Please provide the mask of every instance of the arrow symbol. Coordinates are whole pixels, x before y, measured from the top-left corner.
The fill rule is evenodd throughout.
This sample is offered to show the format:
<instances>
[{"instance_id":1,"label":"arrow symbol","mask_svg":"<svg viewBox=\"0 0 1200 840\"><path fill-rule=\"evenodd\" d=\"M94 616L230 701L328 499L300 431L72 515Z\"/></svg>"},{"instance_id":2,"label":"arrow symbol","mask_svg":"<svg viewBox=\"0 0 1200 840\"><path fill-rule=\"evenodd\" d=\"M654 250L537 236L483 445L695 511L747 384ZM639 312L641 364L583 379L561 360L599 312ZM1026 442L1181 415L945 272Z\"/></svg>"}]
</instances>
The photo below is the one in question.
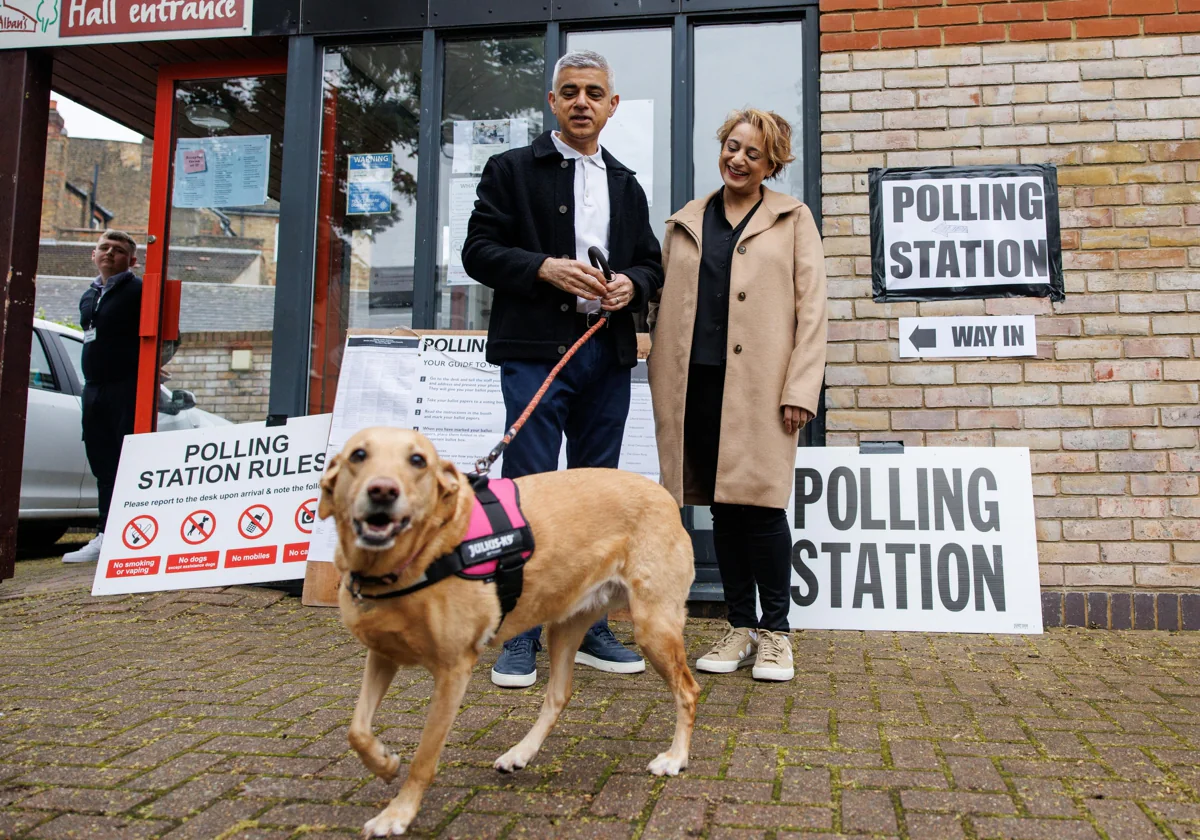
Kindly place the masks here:
<instances>
[{"instance_id":1,"label":"arrow symbol","mask_svg":"<svg viewBox=\"0 0 1200 840\"><path fill-rule=\"evenodd\" d=\"M936 329L932 328L923 329L918 327L914 329L910 337L910 341L915 349L932 348L936 348Z\"/></svg>"}]
</instances>

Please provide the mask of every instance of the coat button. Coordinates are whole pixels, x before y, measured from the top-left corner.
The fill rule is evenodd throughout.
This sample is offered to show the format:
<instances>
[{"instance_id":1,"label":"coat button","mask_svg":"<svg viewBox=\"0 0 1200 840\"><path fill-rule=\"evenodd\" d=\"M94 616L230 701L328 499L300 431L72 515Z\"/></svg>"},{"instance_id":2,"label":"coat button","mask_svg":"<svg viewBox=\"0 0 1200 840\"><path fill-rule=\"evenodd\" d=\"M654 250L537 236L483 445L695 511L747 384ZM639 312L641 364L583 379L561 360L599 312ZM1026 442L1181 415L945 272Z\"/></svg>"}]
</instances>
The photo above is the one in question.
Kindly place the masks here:
<instances>
[{"instance_id":1,"label":"coat button","mask_svg":"<svg viewBox=\"0 0 1200 840\"><path fill-rule=\"evenodd\" d=\"M569 304L565 303L563 303L560 307L561 311L566 312L569 310Z\"/></svg>"},{"instance_id":2,"label":"coat button","mask_svg":"<svg viewBox=\"0 0 1200 840\"><path fill-rule=\"evenodd\" d=\"M561 215L562 214L566 214L568 211L568 207L565 205L560 205L558 209Z\"/></svg>"},{"instance_id":3,"label":"coat button","mask_svg":"<svg viewBox=\"0 0 1200 840\"><path fill-rule=\"evenodd\" d=\"M740 254L745 254L746 252L746 246L742 245L738 245L737 252Z\"/></svg>"},{"instance_id":4,"label":"coat button","mask_svg":"<svg viewBox=\"0 0 1200 840\"><path fill-rule=\"evenodd\" d=\"M561 168L565 169L569 167L569 163L567 160L563 160L560 164Z\"/></svg>"},{"instance_id":5,"label":"coat button","mask_svg":"<svg viewBox=\"0 0 1200 840\"><path fill-rule=\"evenodd\" d=\"M561 354L565 354L566 350L566 349L565 345L560 345L557 349L558 354L563 355Z\"/></svg>"},{"instance_id":6,"label":"coat button","mask_svg":"<svg viewBox=\"0 0 1200 840\"><path fill-rule=\"evenodd\" d=\"M739 343L739 345L735 345L734 350L735 354L740 354L742 351L742 347Z\"/></svg>"},{"instance_id":7,"label":"coat button","mask_svg":"<svg viewBox=\"0 0 1200 840\"><path fill-rule=\"evenodd\" d=\"M740 292L738 295L738 299L739 301L743 301L747 298L745 292Z\"/></svg>"}]
</instances>

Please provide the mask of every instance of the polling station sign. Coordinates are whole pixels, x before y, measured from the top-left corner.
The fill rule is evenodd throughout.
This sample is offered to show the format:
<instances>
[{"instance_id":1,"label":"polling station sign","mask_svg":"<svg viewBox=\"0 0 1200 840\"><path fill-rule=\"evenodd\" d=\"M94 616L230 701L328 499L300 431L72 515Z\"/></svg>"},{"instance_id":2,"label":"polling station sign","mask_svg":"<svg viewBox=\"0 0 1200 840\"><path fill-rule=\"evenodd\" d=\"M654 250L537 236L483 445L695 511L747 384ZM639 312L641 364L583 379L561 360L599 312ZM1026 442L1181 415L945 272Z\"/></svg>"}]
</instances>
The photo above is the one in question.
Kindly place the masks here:
<instances>
[{"instance_id":1,"label":"polling station sign","mask_svg":"<svg viewBox=\"0 0 1200 840\"><path fill-rule=\"evenodd\" d=\"M848 447L801 448L797 452L793 498L789 507L793 539L790 623L793 628L998 633L1042 633L1037 550L1029 453L1024 448L907 448L900 454L862 454Z\"/></svg>"},{"instance_id":2,"label":"polling station sign","mask_svg":"<svg viewBox=\"0 0 1200 840\"><path fill-rule=\"evenodd\" d=\"M879 302L1033 296L1064 299L1056 169L1050 164L1025 165L910 168L872 168L869 173L873 298Z\"/></svg>"},{"instance_id":3,"label":"polling station sign","mask_svg":"<svg viewBox=\"0 0 1200 840\"><path fill-rule=\"evenodd\" d=\"M267 427L263 422L129 436L124 443L110 514L92 591L93 596L266 582L303 578L330 428L330 414L292 418L283 426Z\"/></svg>"}]
</instances>

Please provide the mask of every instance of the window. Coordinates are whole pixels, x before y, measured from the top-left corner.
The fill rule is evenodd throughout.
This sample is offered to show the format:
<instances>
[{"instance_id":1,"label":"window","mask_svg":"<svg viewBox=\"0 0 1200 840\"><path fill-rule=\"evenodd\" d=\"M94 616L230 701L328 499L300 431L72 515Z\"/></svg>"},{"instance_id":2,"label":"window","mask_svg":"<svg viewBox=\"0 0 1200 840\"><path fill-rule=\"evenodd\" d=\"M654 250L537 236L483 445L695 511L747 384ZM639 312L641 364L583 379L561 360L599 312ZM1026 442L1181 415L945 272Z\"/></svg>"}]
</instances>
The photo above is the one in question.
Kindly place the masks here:
<instances>
[{"instance_id":1,"label":"window","mask_svg":"<svg viewBox=\"0 0 1200 840\"><path fill-rule=\"evenodd\" d=\"M790 120L793 130L793 153L797 158L778 179L768 182L769 187L804 200L804 167L802 22L780 22L773 23L697 26L694 33L693 140L694 196L699 197L719 188L722 183L717 165L719 150L716 133L731 110L748 107L774 111ZM754 61L730 62L730 56L753 55Z\"/></svg>"},{"instance_id":2,"label":"window","mask_svg":"<svg viewBox=\"0 0 1200 840\"><path fill-rule=\"evenodd\" d=\"M331 411L347 328L412 327L417 206L418 129L420 117L421 43L413 42L334 48L325 53L323 115L318 203L318 230L314 284L313 368L310 390L310 409L314 412Z\"/></svg>"},{"instance_id":3,"label":"window","mask_svg":"<svg viewBox=\"0 0 1200 840\"><path fill-rule=\"evenodd\" d=\"M493 293L467 276L461 265L461 252L482 166L490 155L530 143L542 131L545 90L545 41L541 35L464 41L448 41L445 45L442 114L438 164L439 178L438 209L439 250L437 265L436 324L439 328L478 330L487 329Z\"/></svg>"},{"instance_id":4,"label":"window","mask_svg":"<svg viewBox=\"0 0 1200 840\"><path fill-rule=\"evenodd\" d=\"M47 391L60 391L54 373L39 333L35 330L33 334L31 345L31 354L29 380L29 387Z\"/></svg>"},{"instance_id":5,"label":"window","mask_svg":"<svg viewBox=\"0 0 1200 840\"><path fill-rule=\"evenodd\" d=\"M602 134L599 142L624 164L635 171L650 204L650 222L652 230L661 243L664 233L666 220L671 214L671 115L672 110L671 29L662 28L569 33L567 40L567 50L588 49L604 55L614 72L616 93L622 97L617 112Z\"/></svg>"},{"instance_id":6,"label":"window","mask_svg":"<svg viewBox=\"0 0 1200 840\"><path fill-rule=\"evenodd\" d=\"M82 357L83 341L70 336L58 334L59 344L76 374L77 380L81 385L85 380L82 368Z\"/></svg>"}]
</instances>

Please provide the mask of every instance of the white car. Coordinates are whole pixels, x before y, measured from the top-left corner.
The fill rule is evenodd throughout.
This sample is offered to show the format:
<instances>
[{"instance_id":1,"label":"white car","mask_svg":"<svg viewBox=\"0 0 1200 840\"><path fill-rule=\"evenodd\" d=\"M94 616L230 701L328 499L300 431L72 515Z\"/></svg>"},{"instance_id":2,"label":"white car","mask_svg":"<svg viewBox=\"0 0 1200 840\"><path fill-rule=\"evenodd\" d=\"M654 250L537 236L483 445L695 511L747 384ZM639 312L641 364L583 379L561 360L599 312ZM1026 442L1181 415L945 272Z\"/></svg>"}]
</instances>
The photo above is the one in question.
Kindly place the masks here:
<instances>
[{"instance_id":1,"label":"white car","mask_svg":"<svg viewBox=\"0 0 1200 840\"><path fill-rule=\"evenodd\" d=\"M98 518L97 486L85 455L81 423L83 380L82 366L83 332L35 318L31 358L19 517L19 539L23 545L53 544L72 525L95 525ZM172 391L160 386L158 431L165 431L231 424L229 420L196 408L193 393L179 389Z\"/></svg>"}]
</instances>

